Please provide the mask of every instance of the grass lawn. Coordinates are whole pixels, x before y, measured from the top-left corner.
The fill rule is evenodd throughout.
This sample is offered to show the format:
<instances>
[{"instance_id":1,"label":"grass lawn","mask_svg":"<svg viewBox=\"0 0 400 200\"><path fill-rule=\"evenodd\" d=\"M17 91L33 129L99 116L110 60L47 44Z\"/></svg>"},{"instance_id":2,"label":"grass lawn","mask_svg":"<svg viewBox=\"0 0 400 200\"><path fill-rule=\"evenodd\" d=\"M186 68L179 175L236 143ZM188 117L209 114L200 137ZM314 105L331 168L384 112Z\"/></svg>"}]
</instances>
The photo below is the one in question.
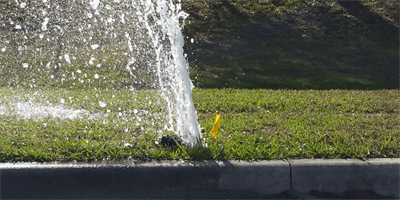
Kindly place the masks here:
<instances>
[{"instance_id":1,"label":"grass lawn","mask_svg":"<svg viewBox=\"0 0 400 200\"><path fill-rule=\"evenodd\" d=\"M400 157L399 106L399 90L389 90L366 91L358 90L278 90L243 90L228 89L224 90L194 90L195 105L198 111L200 122L207 131L211 129L213 124L212 118L216 110L221 114L220 137L216 140L208 136L207 144L213 159L245 159L249 160L258 159L307 158L361 158Z\"/></svg>"},{"instance_id":2,"label":"grass lawn","mask_svg":"<svg viewBox=\"0 0 400 200\"><path fill-rule=\"evenodd\" d=\"M159 145L160 136L164 134L174 134L163 131L163 116L162 102L149 104L149 100L156 101L158 93L153 90L107 90L45 90L6 88L1 88L0 125L0 162L25 161L83 161L110 160L123 158L152 159L242 159L247 160L297 158L361 158L400 157L400 145L399 90L376 90L372 91L352 90L284 90L194 89L193 96L200 123L204 130L202 138L204 142L203 147L170 149ZM27 103L31 107L43 110L62 109L68 114L56 117L35 115L27 116L21 114ZM221 116L220 127L217 140L213 138L209 133L213 125L214 118L217 111ZM74 113L80 117L67 117Z\"/></svg>"},{"instance_id":3,"label":"grass lawn","mask_svg":"<svg viewBox=\"0 0 400 200\"><path fill-rule=\"evenodd\" d=\"M183 10L189 13L183 33L185 40L184 48L190 67L190 76L196 88L193 92L193 99L202 131L203 147L170 149L160 145L161 135L176 134L168 130L166 103L158 89L154 53L143 51L150 41L141 27L125 25L125 21L135 21L135 15L125 14L123 18L101 28L89 28L101 18L95 14L82 18L80 4L66 4L59 2L63 13L69 13L65 26L65 32L60 32L58 21L51 19L47 31L37 37L37 32L24 30L43 30L42 21L35 20L46 14L39 9L26 9L36 4L29 4L24 8L12 2L0 5L7 12L1 13L0 51L0 162L33 161L96 161L126 158L143 159L185 159L189 160L208 159L238 159L245 160L299 158L400 158L400 115L398 12L398 1L380 1L364 0L351 2L330 0L322 1L307 0L273 1L218 1L212 0L200 1L188 0L182 2ZM209 134L217 113L222 116L217 140ZM142 30L128 37L125 30L137 30ZM114 17L113 9L103 11ZM25 28L13 30L16 25ZM83 28L83 33L73 30ZM126 7L120 3L123 12Z\"/></svg>"}]
</instances>

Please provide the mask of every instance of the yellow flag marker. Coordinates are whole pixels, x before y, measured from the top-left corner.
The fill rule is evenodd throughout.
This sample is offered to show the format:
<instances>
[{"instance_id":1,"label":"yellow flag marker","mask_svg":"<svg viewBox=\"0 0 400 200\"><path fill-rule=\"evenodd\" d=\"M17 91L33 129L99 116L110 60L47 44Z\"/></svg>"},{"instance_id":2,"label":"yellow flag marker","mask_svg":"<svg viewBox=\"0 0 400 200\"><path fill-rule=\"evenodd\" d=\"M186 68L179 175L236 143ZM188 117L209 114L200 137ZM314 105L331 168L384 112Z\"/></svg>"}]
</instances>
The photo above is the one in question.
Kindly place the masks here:
<instances>
[{"instance_id":1,"label":"yellow flag marker","mask_svg":"<svg viewBox=\"0 0 400 200\"><path fill-rule=\"evenodd\" d=\"M221 115L217 114L215 119L214 126L211 131L210 134L214 136L215 140L217 137L218 130L219 126L220 116Z\"/></svg>"}]
</instances>

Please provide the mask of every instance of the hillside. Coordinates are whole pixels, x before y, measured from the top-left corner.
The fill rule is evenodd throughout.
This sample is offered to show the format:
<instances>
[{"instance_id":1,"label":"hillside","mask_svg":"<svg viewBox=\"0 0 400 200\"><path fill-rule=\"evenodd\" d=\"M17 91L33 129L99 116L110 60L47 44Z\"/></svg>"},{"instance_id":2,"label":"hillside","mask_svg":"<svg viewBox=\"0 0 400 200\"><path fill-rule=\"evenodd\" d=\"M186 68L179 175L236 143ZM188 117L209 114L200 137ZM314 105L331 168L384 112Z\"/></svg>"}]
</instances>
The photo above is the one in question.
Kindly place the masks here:
<instances>
[{"instance_id":1,"label":"hillside","mask_svg":"<svg viewBox=\"0 0 400 200\"><path fill-rule=\"evenodd\" d=\"M205 88L241 88L296 89L400 89L400 0L236 0L182 0L182 9L189 14L183 31L186 40L185 49L191 68L191 77L196 87ZM10 37L22 44L24 40L19 41L16 37L21 30L14 30L11 22L24 23L23 27L30 30L39 29L42 23L35 14L38 10L23 8L15 5L16 1L0 0L0 28L3 38ZM57 55L61 53L60 45L62 41L59 36L57 43L50 43ZM3 58L15 59L19 51L8 49L9 55ZM72 10L66 1L61 9L66 9L72 13L79 14L76 10ZM6 40L0 40L0 46L7 46ZM57 56L52 55L56 63L60 62ZM25 1L30 5L35 5L34 1ZM113 42L105 42L110 47ZM60 34L55 30L54 35ZM36 39L29 42L38 42ZM109 58L112 63L114 58ZM55 22L52 26L57 27Z\"/></svg>"},{"instance_id":2,"label":"hillside","mask_svg":"<svg viewBox=\"0 0 400 200\"><path fill-rule=\"evenodd\" d=\"M184 31L186 41L185 48L191 67L191 77L197 87L206 88L222 88L226 87L237 88L307 89L368 89L399 88L399 2L395 0L379 1L366 0L358 1L335 1L331 0L321 1L308 0L300 1L296 0L284 1L242 1L188 0L183 2L183 9L190 15L187 19Z\"/></svg>"}]
</instances>

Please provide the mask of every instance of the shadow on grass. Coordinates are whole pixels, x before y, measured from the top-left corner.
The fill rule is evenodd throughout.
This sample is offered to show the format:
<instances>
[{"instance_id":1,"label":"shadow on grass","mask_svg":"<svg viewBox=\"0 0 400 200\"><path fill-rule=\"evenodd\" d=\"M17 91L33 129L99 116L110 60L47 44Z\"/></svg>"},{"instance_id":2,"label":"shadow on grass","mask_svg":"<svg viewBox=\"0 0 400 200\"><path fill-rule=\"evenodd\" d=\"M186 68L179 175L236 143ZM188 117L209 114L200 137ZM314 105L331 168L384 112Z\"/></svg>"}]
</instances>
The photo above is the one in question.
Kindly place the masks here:
<instances>
[{"instance_id":1,"label":"shadow on grass","mask_svg":"<svg viewBox=\"0 0 400 200\"><path fill-rule=\"evenodd\" d=\"M399 28L385 20L379 15L373 12L367 7L363 5L360 1L345 1L337 0L338 4L347 10L349 14L353 16L357 19L361 21L365 24L371 29L375 28L379 28L385 32L385 34L380 37L381 40L392 39L393 36L397 38L398 38L398 36ZM372 39L377 39L373 37Z\"/></svg>"},{"instance_id":2,"label":"shadow on grass","mask_svg":"<svg viewBox=\"0 0 400 200\"><path fill-rule=\"evenodd\" d=\"M359 2L347 3L339 2L336 8L325 6L308 8L304 11L283 14L276 17L273 13L261 15L250 20L243 15L234 15L238 12L227 2L219 6L220 13L210 16L206 19L196 18L197 23L189 24L184 32L188 36L185 47L191 67L191 78L197 88L237 88L252 89L256 88L277 89L393 89L399 88L399 46L398 31L395 25L390 24L364 6ZM195 43L189 42L191 38L197 38Z\"/></svg>"}]
</instances>

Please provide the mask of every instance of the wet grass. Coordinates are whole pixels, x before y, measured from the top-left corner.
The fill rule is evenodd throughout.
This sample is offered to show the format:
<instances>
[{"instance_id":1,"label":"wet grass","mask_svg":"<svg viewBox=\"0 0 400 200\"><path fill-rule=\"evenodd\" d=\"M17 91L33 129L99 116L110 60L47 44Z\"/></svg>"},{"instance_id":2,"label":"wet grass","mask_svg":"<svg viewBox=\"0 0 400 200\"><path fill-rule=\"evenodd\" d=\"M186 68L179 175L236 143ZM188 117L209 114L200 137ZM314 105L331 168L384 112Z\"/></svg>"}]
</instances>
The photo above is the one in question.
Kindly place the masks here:
<instances>
[{"instance_id":1,"label":"wet grass","mask_svg":"<svg viewBox=\"0 0 400 200\"><path fill-rule=\"evenodd\" d=\"M362 0L356 10L338 1L289 0L285 1L189 1L183 1L183 8L190 14L184 30L186 51L191 66L190 76L197 88L192 93L200 124L204 129L202 138L204 143L203 147L170 149L159 145L161 134L175 134L164 130L165 118L164 103L157 90L147 90L157 87L150 84L155 77L149 76L145 68L132 75L143 78L144 86L132 84L132 76L125 68L128 62L123 52L128 50L126 46L120 52L108 49L96 50L88 48L82 52L75 52L77 59L71 58L71 64L50 53L59 51L60 55L65 55L69 50L58 48L55 35L51 41L29 40L39 47L51 47L48 55L44 52L32 59L37 49L31 48L21 53L17 44L0 56L0 162L33 161L80 161L113 160L124 158L149 159L186 159L190 160L209 159L239 159L243 160L301 158L400 158L399 106L398 7L396 1L378 1ZM15 106L27 104L41 109L54 107L83 112L78 119L45 116L21 117L23 111ZM213 125L214 117L218 112L221 116L219 135L217 139L208 134ZM14 21L29 22L29 12L17 11L17 15L7 16ZM23 34L18 32L8 32L17 43ZM120 39L116 39L115 48L122 45ZM90 63L91 56L86 51L96 56L96 60ZM66 35L58 43L73 37ZM140 86L146 90L128 90Z\"/></svg>"},{"instance_id":2,"label":"wet grass","mask_svg":"<svg viewBox=\"0 0 400 200\"><path fill-rule=\"evenodd\" d=\"M133 92L126 90L86 92L85 97L80 90L41 91L30 89L17 89L1 88L3 105L10 105L29 96L35 95L48 98L38 98L35 104L59 105L60 98L65 99L64 107L87 110L91 114L99 114L101 118L62 119L49 117L22 119L15 115L0 115L0 158L2 162L29 161L80 161L111 160L124 158L149 159L186 159L190 160L205 159L239 159L243 160L301 158L363 158L400 157L399 106L399 90L378 90L372 91L350 90L278 90L194 89L193 94L195 106L198 112L199 121L204 129L203 136L204 147L170 149L159 145L160 135L174 133L160 132L162 128L156 115L148 114L152 111L161 111L158 106L149 106L148 101L157 97L157 92L144 90ZM212 127L214 118L217 111L221 116L219 134L216 140L209 133ZM107 106L103 108L97 104L99 100L107 102ZM69 105L70 98L76 101ZM141 112L134 113L135 108Z\"/></svg>"},{"instance_id":3,"label":"wet grass","mask_svg":"<svg viewBox=\"0 0 400 200\"><path fill-rule=\"evenodd\" d=\"M0 161L59 161L109 159L132 156L139 157L146 157L149 143L142 142L149 140L154 142L161 133L172 134L164 130L166 112L164 102L157 91L151 90L132 91L125 89L109 91L98 89L81 89L77 90L69 89L42 89L0 88L0 103L4 107L0 107L0 126ZM136 151L126 150L126 146L135 146ZM33 111L35 108L40 111Z\"/></svg>"}]
</instances>

